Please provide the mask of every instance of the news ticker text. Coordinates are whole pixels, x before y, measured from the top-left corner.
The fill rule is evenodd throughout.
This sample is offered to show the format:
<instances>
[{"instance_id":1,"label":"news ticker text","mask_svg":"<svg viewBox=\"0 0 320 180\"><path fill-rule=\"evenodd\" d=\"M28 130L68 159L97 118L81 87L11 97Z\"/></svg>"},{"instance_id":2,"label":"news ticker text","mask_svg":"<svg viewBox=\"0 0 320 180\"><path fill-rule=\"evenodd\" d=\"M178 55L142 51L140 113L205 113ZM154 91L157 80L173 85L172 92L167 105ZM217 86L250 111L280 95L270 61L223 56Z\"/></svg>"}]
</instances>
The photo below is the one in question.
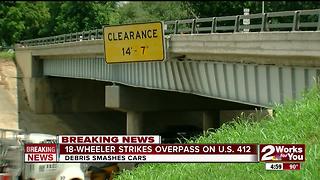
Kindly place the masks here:
<instances>
[{"instance_id":1,"label":"news ticker text","mask_svg":"<svg viewBox=\"0 0 320 180\"><path fill-rule=\"evenodd\" d=\"M284 162L289 163L297 163L305 161L305 144L214 144L161 144L161 136L135 136L131 135L115 136L106 136L90 135L86 136L74 135L58 135L55 143L25 144L24 152L25 154L25 162L103 162L254 162L270 162L280 164ZM287 164L282 164L281 167L286 168ZM281 165L275 165L271 167L276 168Z\"/></svg>"}]
</instances>

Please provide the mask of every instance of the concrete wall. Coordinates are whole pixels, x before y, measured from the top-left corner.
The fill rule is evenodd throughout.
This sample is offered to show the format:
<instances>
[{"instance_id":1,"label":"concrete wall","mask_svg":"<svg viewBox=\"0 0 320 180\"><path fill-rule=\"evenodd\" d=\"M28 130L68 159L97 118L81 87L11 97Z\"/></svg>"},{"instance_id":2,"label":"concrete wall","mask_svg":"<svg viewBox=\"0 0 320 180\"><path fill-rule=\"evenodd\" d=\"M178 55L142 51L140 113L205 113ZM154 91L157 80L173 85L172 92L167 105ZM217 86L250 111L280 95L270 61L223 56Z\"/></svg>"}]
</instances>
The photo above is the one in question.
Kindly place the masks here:
<instances>
[{"instance_id":1,"label":"concrete wall","mask_svg":"<svg viewBox=\"0 0 320 180\"><path fill-rule=\"evenodd\" d=\"M31 50L27 50L19 51L19 49L16 53L15 58L17 63L21 69L22 73L24 77L25 78L32 77L32 55Z\"/></svg>"},{"instance_id":2,"label":"concrete wall","mask_svg":"<svg viewBox=\"0 0 320 180\"><path fill-rule=\"evenodd\" d=\"M289 65L302 66L320 66L320 45L320 31L305 32L270 32L230 33L198 34L181 34L171 35L166 39L168 45L168 59L177 59L206 60L213 61L234 62L264 64ZM29 47L16 46L17 54L23 51L32 51L33 56L54 56L77 55L85 56L88 55L104 55L103 40L91 40L89 41L72 42L61 44L55 44L43 46Z\"/></svg>"},{"instance_id":3,"label":"concrete wall","mask_svg":"<svg viewBox=\"0 0 320 180\"><path fill-rule=\"evenodd\" d=\"M58 56L75 55L79 55L83 56L90 55L90 56L95 55L103 55L104 53L104 47L103 40L89 40L91 41L70 42L65 43L61 44L54 44L42 46L29 47L25 47L21 48L18 44L16 48L16 49L19 53L22 51L32 51L32 55L35 56Z\"/></svg>"},{"instance_id":4,"label":"concrete wall","mask_svg":"<svg viewBox=\"0 0 320 180\"><path fill-rule=\"evenodd\" d=\"M146 89L142 88L136 88L127 86L119 85L112 86L106 86L105 93L105 107L125 111L129 110L134 111L184 111L188 110L193 111L200 110L198 111L209 110L217 110L222 108L227 109L251 109L255 107L255 106L246 105L244 104L203 97L191 94L168 91Z\"/></svg>"},{"instance_id":5,"label":"concrete wall","mask_svg":"<svg viewBox=\"0 0 320 180\"><path fill-rule=\"evenodd\" d=\"M49 91L49 95L52 100L53 112L94 112L105 111L104 90L105 85L109 84L106 82L79 79L63 78L55 78L51 77L46 79L50 87Z\"/></svg>"},{"instance_id":6,"label":"concrete wall","mask_svg":"<svg viewBox=\"0 0 320 180\"><path fill-rule=\"evenodd\" d=\"M16 54L16 60L18 68L18 73L21 78L23 78L23 83L25 88L27 99L32 110L39 112L50 112L52 108L50 106L50 101L51 100L47 99L48 95L47 93L48 87L45 81L42 76L42 64L40 60L36 57L32 57L32 51L30 50L27 50L23 51L18 51ZM41 104L47 104L49 105L44 106ZM42 101L41 103L37 102Z\"/></svg>"},{"instance_id":7,"label":"concrete wall","mask_svg":"<svg viewBox=\"0 0 320 180\"><path fill-rule=\"evenodd\" d=\"M26 85L26 89L28 89L28 101L31 109L36 112L39 113L49 113L53 112L53 103L52 105L53 100L51 97L50 92L50 88L49 84L45 78L24 78L25 85L26 84L28 84L29 88Z\"/></svg>"},{"instance_id":8,"label":"concrete wall","mask_svg":"<svg viewBox=\"0 0 320 180\"><path fill-rule=\"evenodd\" d=\"M31 84L30 79L32 76L32 57L31 50L27 51L20 51L16 52L16 62L18 67L17 68L18 71L16 72L18 73L20 78L23 78L23 83L25 88L28 101L32 100L31 99Z\"/></svg>"},{"instance_id":9,"label":"concrete wall","mask_svg":"<svg viewBox=\"0 0 320 180\"><path fill-rule=\"evenodd\" d=\"M239 33L223 33L207 34L185 35L174 35L170 37L170 54L171 58L180 57L180 59L203 60L228 62L247 63L284 65L307 66L320 66L320 32L308 32L261 32Z\"/></svg>"},{"instance_id":10,"label":"concrete wall","mask_svg":"<svg viewBox=\"0 0 320 180\"><path fill-rule=\"evenodd\" d=\"M105 110L104 103L104 87L109 83L95 81L75 79L59 78L47 78L43 76L43 60L38 56L34 56L34 50L28 50L24 49L22 51L17 50L16 55L16 61L20 71L20 76L22 76L27 98L31 109L38 113L68 112L95 112Z\"/></svg>"}]
</instances>

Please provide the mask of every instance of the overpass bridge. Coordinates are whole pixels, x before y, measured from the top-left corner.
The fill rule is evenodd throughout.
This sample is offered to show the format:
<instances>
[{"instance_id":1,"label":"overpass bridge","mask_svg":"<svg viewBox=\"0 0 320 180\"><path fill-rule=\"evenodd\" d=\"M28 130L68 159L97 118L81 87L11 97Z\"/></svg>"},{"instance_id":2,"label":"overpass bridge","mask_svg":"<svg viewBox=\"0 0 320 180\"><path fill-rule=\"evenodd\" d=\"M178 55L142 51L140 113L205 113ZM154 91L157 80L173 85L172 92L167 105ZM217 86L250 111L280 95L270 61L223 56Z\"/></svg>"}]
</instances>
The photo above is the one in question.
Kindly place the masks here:
<instances>
[{"instance_id":1,"label":"overpass bridge","mask_svg":"<svg viewBox=\"0 0 320 180\"><path fill-rule=\"evenodd\" d=\"M102 29L23 41L16 45L16 59L24 77L24 83L30 105L33 110L39 113L51 113L57 111L79 111L109 108L127 112L127 133L136 134L142 131L142 112L151 111L192 110L204 110L202 128L215 127L216 114L211 110L228 109L249 109L255 107L271 107L276 103L282 103L286 101L299 98L302 92L312 87L320 73L320 9L310 10L292 11L245 15L192 19L169 21L165 22L167 58L164 62L150 62L106 64L104 60L104 52L102 36ZM85 85L81 80L85 79L106 83ZM243 19L251 19L251 25L243 25ZM94 90L103 87L103 93L98 93ZM244 32L243 29L250 29L250 32ZM77 83L69 79L78 79ZM191 96L190 94L198 95L203 97ZM86 89L86 92L78 93Z\"/></svg>"}]
</instances>

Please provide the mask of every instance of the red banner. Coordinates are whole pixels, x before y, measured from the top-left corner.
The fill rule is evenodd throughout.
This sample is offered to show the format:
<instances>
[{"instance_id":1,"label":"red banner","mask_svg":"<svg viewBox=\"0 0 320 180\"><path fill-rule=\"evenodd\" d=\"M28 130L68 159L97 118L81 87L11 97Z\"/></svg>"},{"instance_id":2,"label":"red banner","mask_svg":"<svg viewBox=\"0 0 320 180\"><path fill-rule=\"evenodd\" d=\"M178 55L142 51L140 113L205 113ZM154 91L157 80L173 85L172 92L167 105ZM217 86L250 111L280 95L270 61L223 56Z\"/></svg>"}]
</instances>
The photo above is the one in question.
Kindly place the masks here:
<instances>
[{"instance_id":1,"label":"red banner","mask_svg":"<svg viewBox=\"0 0 320 180\"><path fill-rule=\"evenodd\" d=\"M25 160L25 162L56 162L57 160L57 145L55 144L25 144L24 148L25 156L24 154Z\"/></svg>"},{"instance_id":2,"label":"red banner","mask_svg":"<svg viewBox=\"0 0 320 180\"><path fill-rule=\"evenodd\" d=\"M25 144L24 148L24 152L26 153L43 154L49 153L47 154L56 153L57 153L57 145L55 144Z\"/></svg>"},{"instance_id":3,"label":"red banner","mask_svg":"<svg viewBox=\"0 0 320 180\"><path fill-rule=\"evenodd\" d=\"M108 144L60 144L59 146L60 150L60 154L257 154L257 145L251 144L153 144L145 145L112 144L114 145Z\"/></svg>"},{"instance_id":4,"label":"red banner","mask_svg":"<svg viewBox=\"0 0 320 180\"><path fill-rule=\"evenodd\" d=\"M257 144L159 144L161 136L109 136L87 135L83 136L75 135L58 136L58 140L59 144L25 144L25 162L114 162L260 162L273 162L277 163L284 162L298 162L305 161L305 144L263 144L258 146ZM281 169L287 169L294 170L300 168L300 164L294 163L281 164ZM268 168L274 170L280 168L280 165L269 164ZM136 143L141 141L145 143Z\"/></svg>"},{"instance_id":5,"label":"red banner","mask_svg":"<svg viewBox=\"0 0 320 180\"><path fill-rule=\"evenodd\" d=\"M283 170L300 170L301 168L301 164L299 163L283 163Z\"/></svg>"},{"instance_id":6,"label":"red banner","mask_svg":"<svg viewBox=\"0 0 320 180\"><path fill-rule=\"evenodd\" d=\"M161 137L157 135L59 135L58 138L58 143L61 144L159 144L161 141Z\"/></svg>"}]
</instances>

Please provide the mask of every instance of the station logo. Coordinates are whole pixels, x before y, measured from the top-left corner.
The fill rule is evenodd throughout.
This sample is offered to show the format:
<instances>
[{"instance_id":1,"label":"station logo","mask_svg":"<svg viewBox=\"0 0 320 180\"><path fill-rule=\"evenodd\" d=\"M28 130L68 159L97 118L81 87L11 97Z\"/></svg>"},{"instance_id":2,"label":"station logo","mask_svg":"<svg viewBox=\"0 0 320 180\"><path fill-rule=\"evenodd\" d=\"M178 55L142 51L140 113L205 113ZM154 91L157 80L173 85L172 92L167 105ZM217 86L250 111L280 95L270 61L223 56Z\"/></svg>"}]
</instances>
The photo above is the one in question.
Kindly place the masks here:
<instances>
[{"instance_id":1,"label":"station logo","mask_svg":"<svg viewBox=\"0 0 320 180\"><path fill-rule=\"evenodd\" d=\"M286 162L290 162L305 161L305 145L303 144L262 144L259 146L260 152L260 161L269 161Z\"/></svg>"}]
</instances>

